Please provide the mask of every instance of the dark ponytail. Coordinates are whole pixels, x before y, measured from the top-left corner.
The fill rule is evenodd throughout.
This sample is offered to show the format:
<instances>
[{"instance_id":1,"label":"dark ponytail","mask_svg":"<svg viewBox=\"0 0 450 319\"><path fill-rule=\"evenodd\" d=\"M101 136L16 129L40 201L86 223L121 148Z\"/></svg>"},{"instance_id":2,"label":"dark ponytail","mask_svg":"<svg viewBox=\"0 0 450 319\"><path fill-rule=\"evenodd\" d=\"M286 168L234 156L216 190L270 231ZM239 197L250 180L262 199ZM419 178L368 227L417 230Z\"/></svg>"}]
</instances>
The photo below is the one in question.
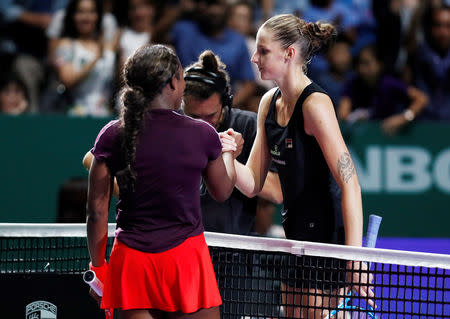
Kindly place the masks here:
<instances>
[{"instance_id":1,"label":"dark ponytail","mask_svg":"<svg viewBox=\"0 0 450 319\"><path fill-rule=\"evenodd\" d=\"M175 53L168 47L161 45L146 45L137 50L134 54L127 59L122 72L122 80L124 84L121 92L120 101L122 105L120 118L121 122L122 144L122 149L126 165L124 169L116 173L117 182L121 193L128 193L133 191L137 175L133 167L134 165L139 134L142 128L145 115L153 99L161 92L164 87L177 73L180 67L180 63Z\"/></svg>"},{"instance_id":2,"label":"dark ponytail","mask_svg":"<svg viewBox=\"0 0 450 319\"><path fill-rule=\"evenodd\" d=\"M226 65L221 61L219 57L210 50L205 50L200 55L198 61L195 62L187 67L185 73L185 79L186 83L185 92L185 96L193 96L202 100L209 98L212 94L217 93L221 96L223 105L231 106L231 101L226 101L225 97L230 96L231 92L229 75L226 70Z\"/></svg>"}]
</instances>

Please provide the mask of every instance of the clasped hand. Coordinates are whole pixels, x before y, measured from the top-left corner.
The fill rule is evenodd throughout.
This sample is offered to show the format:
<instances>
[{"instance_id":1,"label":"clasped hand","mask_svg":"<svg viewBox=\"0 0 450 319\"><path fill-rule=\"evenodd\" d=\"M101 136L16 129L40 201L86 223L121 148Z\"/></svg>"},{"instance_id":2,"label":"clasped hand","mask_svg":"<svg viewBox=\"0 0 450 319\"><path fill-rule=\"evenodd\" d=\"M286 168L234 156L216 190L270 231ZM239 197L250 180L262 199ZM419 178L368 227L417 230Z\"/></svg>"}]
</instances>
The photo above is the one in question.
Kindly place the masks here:
<instances>
[{"instance_id":1,"label":"clasped hand","mask_svg":"<svg viewBox=\"0 0 450 319\"><path fill-rule=\"evenodd\" d=\"M222 152L231 152L233 153L233 157L236 158L241 154L243 148L244 142L244 140L241 133L235 131L231 128L230 128L226 131L218 133L221 140L222 146Z\"/></svg>"}]
</instances>

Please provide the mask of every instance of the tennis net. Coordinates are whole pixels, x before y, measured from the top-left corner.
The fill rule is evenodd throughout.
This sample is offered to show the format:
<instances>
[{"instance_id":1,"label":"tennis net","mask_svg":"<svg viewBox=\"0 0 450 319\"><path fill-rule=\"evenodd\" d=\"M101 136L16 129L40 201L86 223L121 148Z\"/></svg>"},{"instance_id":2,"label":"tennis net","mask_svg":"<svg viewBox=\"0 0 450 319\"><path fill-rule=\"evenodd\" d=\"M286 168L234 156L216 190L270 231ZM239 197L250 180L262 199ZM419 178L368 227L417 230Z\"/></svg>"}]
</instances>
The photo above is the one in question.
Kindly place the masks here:
<instances>
[{"instance_id":1,"label":"tennis net","mask_svg":"<svg viewBox=\"0 0 450 319\"><path fill-rule=\"evenodd\" d=\"M211 233L205 233L223 302L221 309L222 318L252 319L257 318L438 318L450 318L450 255L445 255L325 244L278 239ZM86 243L85 224L0 224L0 274L40 274L44 273L67 274L80 274L87 270L89 259ZM109 224L108 254L113 242L114 225ZM370 286L375 295L369 297L364 294Z\"/></svg>"}]
</instances>

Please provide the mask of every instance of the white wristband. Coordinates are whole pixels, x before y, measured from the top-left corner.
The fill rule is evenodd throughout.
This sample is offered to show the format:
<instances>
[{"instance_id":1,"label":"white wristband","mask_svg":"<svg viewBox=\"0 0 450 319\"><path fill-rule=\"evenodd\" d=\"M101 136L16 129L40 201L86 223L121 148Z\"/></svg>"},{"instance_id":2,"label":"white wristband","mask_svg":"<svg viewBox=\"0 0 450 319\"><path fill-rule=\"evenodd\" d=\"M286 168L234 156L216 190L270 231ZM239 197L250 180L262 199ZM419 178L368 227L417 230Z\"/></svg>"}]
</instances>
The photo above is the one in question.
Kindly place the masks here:
<instances>
[{"instance_id":1,"label":"white wristband","mask_svg":"<svg viewBox=\"0 0 450 319\"><path fill-rule=\"evenodd\" d=\"M415 116L414 112L412 110L408 109L404 111L403 115L406 120L406 121L410 122L414 120Z\"/></svg>"}]
</instances>

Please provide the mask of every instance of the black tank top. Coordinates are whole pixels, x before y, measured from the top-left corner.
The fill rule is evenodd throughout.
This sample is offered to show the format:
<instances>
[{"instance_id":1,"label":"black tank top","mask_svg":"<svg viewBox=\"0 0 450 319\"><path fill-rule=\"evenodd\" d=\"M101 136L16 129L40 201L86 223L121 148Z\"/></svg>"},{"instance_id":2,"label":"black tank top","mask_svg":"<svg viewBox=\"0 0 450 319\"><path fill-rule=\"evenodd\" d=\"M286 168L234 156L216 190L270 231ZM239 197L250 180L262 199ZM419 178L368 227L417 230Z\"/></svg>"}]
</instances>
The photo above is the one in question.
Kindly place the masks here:
<instances>
[{"instance_id":1,"label":"black tank top","mask_svg":"<svg viewBox=\"0 0 450 319\"><path fill-rule=\"evenodd\" d=\"M305 100L313 92L327 93L315 83L311 83L303 91L297 101L293 114L286 127L280 126L276 120L276 101L281 91L277 89L272 99L265 122L265 127L270 154L278 169L284 200L284 205L282 213L282 221L286 236L289 239L330 243L336 243L341 241L336 238L337 225L334 201L340 207L340 200L332 198L336 195L336 183L329 169L319 145L314 137L305 133L302 107Z\"/></svg>"}]
</instances>

